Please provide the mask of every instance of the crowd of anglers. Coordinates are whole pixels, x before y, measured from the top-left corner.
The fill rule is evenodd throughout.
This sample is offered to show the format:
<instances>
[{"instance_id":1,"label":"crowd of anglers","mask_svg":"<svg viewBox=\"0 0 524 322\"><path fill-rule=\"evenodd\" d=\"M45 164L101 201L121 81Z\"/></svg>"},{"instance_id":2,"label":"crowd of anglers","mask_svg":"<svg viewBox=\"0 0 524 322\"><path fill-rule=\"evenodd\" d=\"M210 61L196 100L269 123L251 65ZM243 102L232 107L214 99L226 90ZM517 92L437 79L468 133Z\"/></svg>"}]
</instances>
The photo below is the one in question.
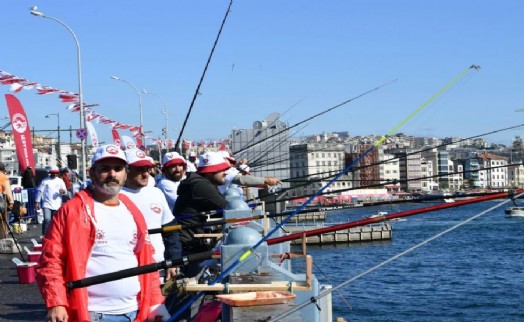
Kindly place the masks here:
<instances>
[{"instance_id":1,"label":"crowd of anglers","mask_svg":"<svg viewBox=\"0 0 524 322\"><path fill-rule=\"evenodd\" d=\"M91 185L77 192L73 191L58 168L52 167L47 178L39 184L35 207L42 207L44 215L42 226L42 254L36 270L36 280L48 311L47 321L55 322L76 321L166 321L190 298L190 294L162 294L162 284L182 278L202 278L211 262L194 262L178 267L171 267L85 287L70 288L71 282L102 275L128 268L140 267L168 260L175 260L217 248L217 239L197 238L203 233L207 216L199 215L204 212L226 209L228 203L223 195L231 185L265 188L281 184L277 178L263 178L250 175L247 160L237 162L228 151L205 151L199 156L192 152L185 158L177 152L169 152L164 155L159 171L153 159L137 148L123 150L116 145L110 144L99 147L94 154L88 171ZM191 304L191 308L177 318L181 321L190 321L196 318L202 301ZM180 224L185 229L174 231L161 228ZM162 230L161 234L150 233L153 229Z\"/></svg>"}]
</instances>

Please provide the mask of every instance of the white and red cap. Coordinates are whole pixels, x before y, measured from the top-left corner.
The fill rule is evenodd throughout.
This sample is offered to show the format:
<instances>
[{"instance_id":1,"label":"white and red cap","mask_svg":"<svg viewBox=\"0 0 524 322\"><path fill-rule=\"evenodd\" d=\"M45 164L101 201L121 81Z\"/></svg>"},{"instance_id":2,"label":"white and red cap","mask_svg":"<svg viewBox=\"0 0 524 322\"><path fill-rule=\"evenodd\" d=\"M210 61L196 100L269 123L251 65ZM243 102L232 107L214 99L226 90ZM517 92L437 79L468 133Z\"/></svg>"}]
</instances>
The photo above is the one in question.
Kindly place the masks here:
<instances>
[{"instance_id":1,"label":"white and red cap","mask_svg":"<svg viewBox=\"0 0 524 322\"><path fill-rule=\"evenodd\" d=\"M60 172L59 168L56 166L51 166L50 170L49 168L49 173L59 174Z\"/></svg>"},{"instance_id":2,"label":"white and red cap","mask_svg":"<svg viewBox=\"0 0 524 322\"><path fill-rule=\"evenodd\" d=\"M109 145L104 145L99 147L95 152L91 160L91 165L93 165L100 160L112 158L121 160L127 163L126 157L124 151L117 146L118 145L111 144L107 144Z\"/></svg>"},{"instance_id":3,"label":"white and red cap","mask_svg":"<svg viewBox=\"0 0 524 322\"><path fill-rule=\"evenodd\" d=\"M127 161L128 165L136 167L142 167L146 166L151 167L155 167L155 165L151 158L147 156L145 152L143 150L136 148L132 148L130 149L126 149L125 154Z\"/></svg>"},{"instance_id":4,"label":"white and red cap","mask_svg":"<svg viewBox=\"0 0 524 322\"><path fill-rule=\"evenodd\" d=\"M219 153L233 165L237 164L236 163L236 160L232 155L230 152L223 150L221 151L216 152Z\"/></svg>"},{"instance_id":5,"label":"white and red cap","mask_svg":"<svg viewBox=\"0 0 524 322\"><path fill-rule=\"evenodd\" d=\"M162 167L165 168L174 165L180 165L187 166L187 162L186 161L179 153L175 152L168 152L163 156L162 161Z\"/></svg>"},{"instance_id":6,"label":"white and red cap","mask_svg":"<svg viewBox=\"0 0 524 322\"><path fill-rule=\"evenodd\" d=\"M197 170L198 173L212 173L226 170L230 168L230 166L224 159L223 155L219 152L207 152L200 156L199 166Z\"/></svg>"}]
</instances>

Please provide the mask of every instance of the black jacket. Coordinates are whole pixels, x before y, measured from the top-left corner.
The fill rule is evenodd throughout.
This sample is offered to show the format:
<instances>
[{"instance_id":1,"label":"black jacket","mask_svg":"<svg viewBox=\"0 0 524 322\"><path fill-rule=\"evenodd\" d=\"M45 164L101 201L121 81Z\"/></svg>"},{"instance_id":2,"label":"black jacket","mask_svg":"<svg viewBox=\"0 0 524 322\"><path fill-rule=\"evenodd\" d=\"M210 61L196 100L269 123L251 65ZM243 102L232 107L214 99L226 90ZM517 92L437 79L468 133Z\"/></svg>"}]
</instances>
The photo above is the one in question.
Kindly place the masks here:
<instances>
[{"instance_id":1,"label":"black jacket","mask_svg":"<svg viewBox=\"0 0 524 322\"><path fill-rule=\"evenodd\" d=\"M173 211L178 223L183 225L186 224L192 224L205 223L206 217L197 215L197 213L213 210L221 210L226 208L227 202L224 197L219 192L216 186L211 183L208 179L201 176L193 172L189 172L185 179L181 181L177 191L178 195ZM209 246L205 245L202 238L194 238L194 234L204 233L204 229L200 226L195 228L182 230L179 234L183 249L192 252L200 252L209 250Z\"/></svg>"}]
</instances>

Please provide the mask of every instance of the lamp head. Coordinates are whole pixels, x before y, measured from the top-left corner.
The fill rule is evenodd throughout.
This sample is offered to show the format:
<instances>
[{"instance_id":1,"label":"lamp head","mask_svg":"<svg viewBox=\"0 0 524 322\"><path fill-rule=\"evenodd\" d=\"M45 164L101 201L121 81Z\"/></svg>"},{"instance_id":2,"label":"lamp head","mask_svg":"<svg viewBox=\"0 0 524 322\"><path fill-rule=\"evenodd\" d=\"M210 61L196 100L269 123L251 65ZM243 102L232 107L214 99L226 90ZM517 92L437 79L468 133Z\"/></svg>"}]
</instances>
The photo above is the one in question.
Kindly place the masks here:
<instances>
[{"instance_id":1,"label":"lamp head","mask_svg":"<svg viewBox=\"0 0 524 322\"><path fill-rule=\"evenodd\" d=\"M119 77L115 76L111 76L110 78L115 80L119 80Z\"/></svg>"},{"instance_id":2,"label":"lamp head","mask_svg":"<svg viewBox=\"0 0 524 322\"><path fill-rule=\"evenodd\" d=\"M44 17L45 15L41 12L37 11L37 6L33 6L29 8L32 15L33 15L40 17Z\"/></svg>"}]
</instances>

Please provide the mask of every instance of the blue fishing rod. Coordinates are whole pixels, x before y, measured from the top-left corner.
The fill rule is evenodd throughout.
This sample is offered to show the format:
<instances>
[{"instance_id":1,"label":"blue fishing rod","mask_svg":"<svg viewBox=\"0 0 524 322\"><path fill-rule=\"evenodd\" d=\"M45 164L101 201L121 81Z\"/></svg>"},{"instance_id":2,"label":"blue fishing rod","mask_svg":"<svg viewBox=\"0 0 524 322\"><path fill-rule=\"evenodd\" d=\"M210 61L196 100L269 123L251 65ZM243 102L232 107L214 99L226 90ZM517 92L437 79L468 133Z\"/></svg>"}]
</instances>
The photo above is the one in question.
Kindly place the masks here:
<instances>
[{"instance_id":1,"label":"blue fishing rod","mask_svg":"<svg viewBox=\"0 0 524 322\"><path fill-rule=\"evenodd\" d=\"M262 237L258 242L247 250L237 259L232 263L221 273L213 280L209 282L209 285L213 285L229 276L232 270L238 266L248 258L260 245L268 240L270 236L280 229L294 216L300 211L302 210L334 182L351 169L367 155L380 145L390 136L397 132L399 128L403 126L407 122L417 114L429 105L438 97L445 92L452 86L468 74L471 70L478 70L481 68L476 65L472 65L463 71L418 108L410 114L383 136L375 143L366 150L350 164L325 185L318 190L315 194L311 196L299 207L272 229L267 235ZM181 308L176 311L168 321L168 322L172 322L188 309L193 303L205 294L205 291L200 291L187 301Z\"/></svg>"}]
</instances>

